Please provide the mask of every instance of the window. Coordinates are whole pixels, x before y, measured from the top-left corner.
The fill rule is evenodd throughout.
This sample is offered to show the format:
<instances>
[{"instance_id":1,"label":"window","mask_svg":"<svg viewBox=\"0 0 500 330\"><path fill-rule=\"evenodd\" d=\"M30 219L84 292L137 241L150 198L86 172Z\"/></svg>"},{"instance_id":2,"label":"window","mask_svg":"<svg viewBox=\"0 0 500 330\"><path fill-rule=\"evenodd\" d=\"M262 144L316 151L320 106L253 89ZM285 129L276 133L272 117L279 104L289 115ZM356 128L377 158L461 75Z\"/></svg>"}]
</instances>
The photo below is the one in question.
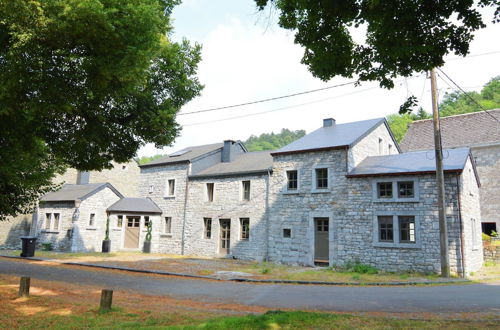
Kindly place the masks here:
<instances>
[{"instance_id":1,"label":"window","mask_svg":"<svg viewBox=\"0 0 500 330\"><path fill-rule=\"evenodd\" d=\"M89 217L89 226L92 227L95 225L95 214L93 213L91 213Z\"/></svg>"},{"instance_id":2,"label":"window","mask_svg":"<svg viewBox=\"0 0 500 330\"><path fill-rule=\"evenodd\" d=\"M50 230L51 226L51 213L46 213L45 220L45 230Z\"/></svg>"},{"instance_id":3,"label":"window","mask_svg":"<svg viewBox=\"0 0 500 330\"><path fill-rule=\"evenodd\" d=\"M416 242L415 233L415 217L413 216L400 216L398 217L399 225L399 231L400 235L399 239L400 243L414 243Z\"/></svg>"},{"instance_id":4,"label":"window","mask_svg":"<svg viewBox=\"0 0 500 330\"><path fill-rule=\"evenodd\" d=\"M326 168L317 168L319 169L315 169L316 179L316 188L319 189L327 189L328 187L328 169Z\"/></svg>"},{"instance_id":5,"label":"window","mask_svg":"<svg viewBox=\"0 0 500 330\"><path fill-rule=\"evenodd\" d=\"M144 216L144 226L147 228L148 227L150 223L150 219L149 216Z\"/></svg>"},{"instance_id":6,"label":"window","mask_svg":"<svg viewBox=\"0 0 500 330\"><path fill-rule=\"evenodd\" d=\"M251 200L250 199L250 181L242 181L242 192L243 190L242 200L247 201Z\"/></svg>"},{"instance_id":7,"label":"window","mask_svg":"<svg viewBox=\"0 0 500 330\"><path fill-rule=\"evenodd\" d=\"M378 216L379 239L380 242L394 242L393 227L393 217L391 216Z\"/></svg>"},{"instance_id":8,"label":"window","mask_svg":"<svg viewBox=\"0 0 500 330\"><path fill-rule=\"evenodd\" d=\"M329 220L327 217L326 219L320 218L316 218L316 231L319 232L328 232L329 230Z\"/></svg>"},{"instance_id":9,"label":"window","mask_svg":"<svg viewBox=\"0 0 500 330\"><path fill-rule=\"evenodd\" d=\"M60 214L58 213L54 213L53 224L53 230L58 230L60 225Z\"/></svg>"},{"instance_id":10,"label":"window","mask_svg":"<svg viewBox=\"0 0 500 330\"><path fill-rule=\"evenodd\" d=\"M401 198L413 198L414 196L414 185L413 181L403 181L397 183L398 189L398 197Z\"/></svg>"},{"instance_id":11,"label":"window","mask_svg":"<svg viewBox=\"0 0 500 330\"><path fill-rule=\"evenodd\" d=\"M127 168L127 166L126 165L122 165L122 170L126 170Z\"/></svg>"},{"instance_id":12,"label":"window","mask_svg":"<svg viewBox=\"0 0 500 330\"><path fill-rule=\"evenodd\" d=\"M287 174L287 190L292 191L294 191L298 189L298 171L296 170L291 170L286 172Z\"/></svg>"},{"instance_id":13,"label":"window","mask_svg":"<svg viewBox=\"0 0 500 330\"><path fill-rule=\"evenodd\" d=\"M289 228L284 228L283 231L283 238L291 238L291 229Z\"/></svg>"},{"instance_id":14,"label":"window","mask_svg":"<svg viewBox=\"0 0 500 330\"><path fill-rule=\"evenodd\" d=\"M167 180L166 195L168 197L174 197L175 195L175 179L169 179Z\"/></svg>"},{"instance_id":15,"label":"window","mask_svg":"<svg viewBox=\"0 0 500 330\"><path fill-rule=\"evenodd\" d=\"M207 239L211 239L212 225L212 219L210 218L204 218L204 238Z\"/></svg>"},{"instance_id":16,"label":"window","mask_svg":"<svg viewBox=\"0 0 500 330\"><path fill-rule=\"evenodd\" d=\"M249 224L249 218L240 218L240 239L243 240L249 240L249 233L250 229Z\"/></svg>"},{"instance_id":17,"label":"window","mask_svg":"<svg viewBox=\"0 0 500 330\"><path fill-rule=\"evenodd\" d=\"M378 143L379 155L383 155L383 139L381 138L379 138Z\"/></svg>"},{"instance_id":18,"label":"window","mask_svg":"<svg viewBox=\"0 0 500 330\"><path fill-rule=\"evenodd\" d=\"M153 185L149 185L149 193L152 194L154 190L154 189Z\"/></svg>"},{"instance_id":19,"label":"window","mask_svg":"<svg viewBox=\"0 0 500 330\"><path fill-rule=\"evenodd\" d=\"M392 144L388 144L388 153L389 155L392 154L392 148L393 148Z\"/></svg>"},{"instance_id":20,"label":"window","mask_svg":"<svg viewBox=\"0 0 500 330\"><path fill-rule=\"evenodd\" d=\"M164 220L164 227L163 229L165 234L171 234L171 228L172 218L170 217L165 217Z\"/></svg>"},{"instance_id":21,"label":"window","mask_svg":"<svg viewBox=\"0 0 500 330\"><path fill-rule=\"evenodd\" d=\"M207 201L209 202L213 202L214 198L214 183L208 183L206 184L207 194Z\"/></svg>"},{"instance_id":22,"label":"window","mask_svg":"<svg viewBox=\"0 0 500 330\"><path fill-rule=\"evenodd\" d=\"M392 193L392 182L378 182L377 185L377 192L378 198L392 198L393 194Z\"/></svg>"},{"instance_id":23,"label":"window","mask_svg":"<svg viewBox=\"0 0 500 330\"><path fill-rule=\"evenodd\" d=\"M117 218L117 227L120 228L122 227L123 223L123 217L122 215L118 215Z\"/></svg>"},{"instance_id":24,"label":"window","mask_svg":"<svg viewBox=\"0 0 500 330\"><path fill-rule=\"evenodd\" d=\"M476 228L477 228L476 220L471 218L471 225L472 243L472 247L473 249L477 249L478 247L478 241L477 232Z\"/></svg>"}]
</instances>

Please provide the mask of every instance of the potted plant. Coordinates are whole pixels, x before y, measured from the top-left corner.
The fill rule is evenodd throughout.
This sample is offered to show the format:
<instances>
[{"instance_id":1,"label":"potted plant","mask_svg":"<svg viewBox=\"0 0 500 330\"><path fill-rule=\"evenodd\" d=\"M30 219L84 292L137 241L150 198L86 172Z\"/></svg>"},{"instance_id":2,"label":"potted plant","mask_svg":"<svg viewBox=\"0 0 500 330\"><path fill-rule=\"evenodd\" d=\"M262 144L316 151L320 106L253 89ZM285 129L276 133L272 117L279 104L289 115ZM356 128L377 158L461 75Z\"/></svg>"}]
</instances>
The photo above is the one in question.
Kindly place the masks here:
<instances>
[{"instance_id":1,"label":"potted plant","mask_svg":"<svg viewBox=\"0 0 500 330\"><path fill-rule=\"evenodd\" d=\"M149 221L147 227L147 231L144 243L143 250L144 253L150 253L151 251L151 247L152 229L152 221Z\"/></svg>"},{"instance_id":2,"label":"potted plant","mask_svg":"<svg viewBox=\"0 0 500 330\"><path fill-rule=\"evenodd\" d=\"M109 236L109 214L107 215L106 226L105 237L102 243L102 253L109 253L110 251L110 246L111 242Z\"/></svg>"}]
</instances>

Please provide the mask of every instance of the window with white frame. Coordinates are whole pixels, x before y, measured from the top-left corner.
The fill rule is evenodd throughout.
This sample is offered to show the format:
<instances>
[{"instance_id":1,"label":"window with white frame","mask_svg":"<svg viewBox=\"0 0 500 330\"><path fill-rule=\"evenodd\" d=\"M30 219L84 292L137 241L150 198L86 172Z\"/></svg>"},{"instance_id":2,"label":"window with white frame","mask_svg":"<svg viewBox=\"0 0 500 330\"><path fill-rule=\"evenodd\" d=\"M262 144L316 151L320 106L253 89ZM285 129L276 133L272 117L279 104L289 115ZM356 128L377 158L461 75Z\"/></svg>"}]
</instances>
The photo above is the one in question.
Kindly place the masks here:
<instances>
[{"instance_id":1,"label":"window with white frame","mask_svg":"<svg viewBox=\"0 0 500 330\"><path fill-rule=\"evenodd\" d=\"M60 226L60 213L54 213L53 216L53 230L59 230Z\"/></svg>"},{"instance_id":2,"label":"window with white frame","mask_svg":"<svg viewBox=\"0 0 500 330\"><path fill-rule=\"evenodd\" d=\"M373 200L377 202L416 202L419 200L418 187L418 178L395 178L393 179L376 179L372 181L373 185Z\"/></svg>"},{"instance_id":3,"label":"window with white frame","mask_svg":"<svg viewBox=\"0 0 500 330\"><path fill-rule=\"evenodd\" d=\"M172 233L171 228L172 222L172 218L170 217L165 217L164 220L163 233L169 235Z\"/></svg>"},{"instance_id":4,"label":"window with white frame","mask_svg":"<svg viewBox=\"0 0 500 330\"><path fill-rule=\"evenodd\" d=\"M382 214L375 217L374 224L374 245L385 247L419 247L417 230L418 232L418 219L415 215L403 214L390 214L386 215Z\"/></svg>"},{"instance_id":5,"label":"window with white frame","mask_svg":"<svg viewBox=\"0 0 500 330\"><path fill-rule=\"evenodd\" d=\"M117 218L117 225L115 225L119 228L122 228L123 222L123 217L122 215L118 215Z\"/></svg>"},{"instance_id":6,"label":"window with white frame","mask_svg":"<svg viewBox=\"0 0 500 330\"><path fill-rule=\"evenodd\" d=\"M168 179L166 182L166 187L165 196L168 197L173 197L175 196L175 192L176 184L175 179Z\"/></svg>"},{"instance_id":7,"label":"window with white frame","mask_svg":"<svg viewBox=\"0 0 500 330\"><path fill-rule=\"evenodd\" d=\"M206 197L208 202L213 202L214 200L214 183L206 183Z\"/></svg>"},{"instance_id":8,"label":"window with white frame","mask_svg":"<svg viewBox=\"0 0 500 330\"><path fill-rule=\"evenodd\" d=\"M287 172L286 170L287 180L287 191L297 191L298 189L298 171L296 170L288 170Z\"/></svg>"},{"instance_id":9,"label":"window with white frame","mask_svg":"<svg viewBox=\"0 0 500 330\"><path fill-rule=\"evenodd\" d=\"M149 185L149 192L151 195L154 191L154 186L153 185Z\"/></svg>"},{"instance_id":10,"label":"window with white frame","mask_svg":"<svg viewBox=\"0 0 500 330\"><path fill-rule=\"evenodd\" d=\"M242 200L247 201L251 200L250 199L250 181L248 180L244 181L242 181Z\"/></svg>"},{"instance_id":11,"label":"window with white frame","mask_svg":"<svg viewBox=\"0 0 500 330\"><path fill-rule=\"evenodd\" d=\"M89 227L94 227L95 225L95 214L93 213L92 212L89 216L89 224L88 222Z\"/></svg>"},{"instance_id":12,"label":"window with white frame","mask_svg":"<svg viewBox=\"0 0 500 330\"><path fill-rule=\"evenodd\" d=\"M380 138L379 137L378 142L379 155L383 155L383 140L384 139Z\"/></svg>"},{"instance_id":13,"label":"window with white frame","mask_svg":"<svg viewBox=\"0 0 500 330\"><path fill-rule=\"evenodd\" d=\"M51 228L51 220L52 214L50 213L46 213L45 218L45 224L44 229L46 230L50 230Z\"/></svg>"},{"instance_id":14,"label":"window with white frame","mask_svg":"<svg viewBox=\"0 0 500 330\"><path fill-rule=\"evenodd\" d=\"M212 218L205 218L203 219L204 223L204 238L207 239L211 239L212 227Z\"/></svg>"},{"instance_id":15,"label":"window with white frame","mask_svg":"<svg viewBox=\"0 0 500 330\"><path fill-rule=\"evenodd\" d=\"M318 189L328 189L328 168L316 168L315 171L315 188Z\"/></svg>"},{"instance_id":16,"label":"window with white frame","mask_svg":"<svg viewBox=\"0 0 500 330\"><path fill-rule=\"evenodd\" d=\"M240 218L240 239L243 240L249 240L250 232L250 227L249 223L250 219L248 218Z\"/></svg>"}]
</instances>

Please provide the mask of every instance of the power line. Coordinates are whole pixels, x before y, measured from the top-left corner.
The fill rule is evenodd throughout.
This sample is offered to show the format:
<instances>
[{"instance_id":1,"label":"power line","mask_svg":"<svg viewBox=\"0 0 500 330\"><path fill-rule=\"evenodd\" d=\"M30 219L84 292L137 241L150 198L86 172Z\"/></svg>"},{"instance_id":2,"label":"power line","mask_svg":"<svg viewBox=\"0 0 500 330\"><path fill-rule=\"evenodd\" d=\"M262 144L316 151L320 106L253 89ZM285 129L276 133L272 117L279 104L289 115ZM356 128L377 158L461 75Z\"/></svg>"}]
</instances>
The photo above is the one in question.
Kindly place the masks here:
<instances>
[{"instance_id":1,"label":"power line","mask_svg":"<svg viewBox=\"0 0 500 330\"><path fill-rule=\"evenodd\" d=\"M450 81L466 96L473 102L482 110L492 117L493 119L499 123L500 123L500 120L498 119L489 112L479 103L463 89L452 79L440 68L437 69Z\"/></svg>"},{"instance_id":2,"label":"power line","mask_svg":"<svg viewBox=\"0 0 500 330\"><path fill-rule=\"evenodd\" d=\"M213 111L220 110L249 105L266 102L291 97L297 96L329 89L351 85L356 83L356 81L353 81L336 85L306 91L275 97L248 102L232 105L213 108L183 113L179 113L178 116L183 115L188 115L193 114Z\"/></svg>"},{"instance_id":3,"label":"power line","mask_svg":"<svg viewBox=\"0 0 500 330\"><path fill-rule=\"evenodd\" d=\"M474 54L463 57L455 57L448 59L446 59L446 62L458 60L470 58L475 57L490 55L495 54L499 54L500 52L500 51L492 51L490 52L482 53L478 54Z\"/></svg>"}]
</instances>

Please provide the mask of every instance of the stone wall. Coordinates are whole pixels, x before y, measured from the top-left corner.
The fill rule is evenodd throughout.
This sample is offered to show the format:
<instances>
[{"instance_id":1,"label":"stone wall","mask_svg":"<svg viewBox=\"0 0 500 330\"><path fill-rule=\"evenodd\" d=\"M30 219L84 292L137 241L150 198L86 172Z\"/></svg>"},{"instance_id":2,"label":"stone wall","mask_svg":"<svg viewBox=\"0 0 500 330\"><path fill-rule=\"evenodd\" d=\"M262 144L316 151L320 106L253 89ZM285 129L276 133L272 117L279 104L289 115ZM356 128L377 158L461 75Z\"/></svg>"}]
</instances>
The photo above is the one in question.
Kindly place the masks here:
<instances>
[{"instance_id":1,"label":"stone wall","mask_svg":"<svg viewBox=\"0 0 500 330\"><path fill-rule=\"evenodd\" d=\"M266 204L268 175L253 176L245 176L205 179L196 179L189 182L188 205L186 215L186 248L185 253L189 255L216 256L222 256L220 249L220 219L230 219L231 223L230 242L230 255L237 258L263 260L266 253L267 236L266 231ZM240 218L249 218L250 226L250 236L248 240L241 240L241 233ZM250 201L242 200L242 180L250 180ZM204 237L204 218L212 218L211 236L209 239ZM208 201L207 192L207 183L214 183L214 197L212 202Z\"/></svg>"},{"instance_id":2,"label":"stone wall","mask_svg":"<svg viewBox=\"0 0 500 330\"><path fill-rule=\"evenodd\" d=\"M489 262L500 263L500 246L493 246L485 244L483 247L484 255L484 260L485 262Z\"/></svg>"},{"instance_id":3,"label":"stone wall","mask_svg":"<svg viewBox=\"0 0 500 330\"><path fill-rule=\"evenodd\" d=\"M51 243L53 250L64 251L71 251L71 241L73 224L72 219L75 209L74 202L47 202L42 204L41 202L38 213L37 228L36 232L38 237L37 245L40 246L44 243ZM53 215L58 212L60 215L58 228L54 227ZM52 220L49 228L47 228L48 214L52 214Z\"/></svg>"},{"instance_id":4,"label":"stone wall","mask_svg":"<svg viewBox=\"0 0 500 330\"><path fill-rule=\"evenodd\" d=\"M500 182L499 178L500 168L500 145L494 145L496 146L478 147L472 147L472 153L476 162L477 168L481 183L480 193L481 201L481 222L495 222L496 224L497 230L500 230Z\"/></svg>"},{"instance_id":5,"label":"stone wall","mask_svg":"<svg viewBox=\"0 0 500 330\"><path fill-rule=\"evenodd\" d=\"M25 236L29 234L31 225L32 217L31 213L26 215L20 215L16 217L9 217L4 221L0 221L0 249L20 249L22 244L20 238L21 236Z\"/></svg>"}]
</instances>

